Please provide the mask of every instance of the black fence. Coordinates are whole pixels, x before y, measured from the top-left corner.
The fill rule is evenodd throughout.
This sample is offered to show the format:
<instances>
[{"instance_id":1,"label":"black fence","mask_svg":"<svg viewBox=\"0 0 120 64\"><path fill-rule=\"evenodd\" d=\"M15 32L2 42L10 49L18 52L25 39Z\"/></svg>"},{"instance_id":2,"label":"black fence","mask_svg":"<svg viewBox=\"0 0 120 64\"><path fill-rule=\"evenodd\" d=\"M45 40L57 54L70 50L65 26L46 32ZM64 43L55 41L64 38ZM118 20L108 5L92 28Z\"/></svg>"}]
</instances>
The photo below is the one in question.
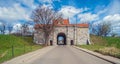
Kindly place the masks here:
<instances>
[{"instance_id":1,"label":"black fence","mask_svg":"<svg viewBox=\"0 0 120 64\"><path fill-rule=\"evenodd\" d=\"M12 45L14 46L9 47L6 49L0 49L0 63L15 57L26 53L29 52L33 51L42 47L39 45L40 46L36 45L28 45L30 46L26 45L20 46L16 46Z\"/></svg>"}]
</instances>

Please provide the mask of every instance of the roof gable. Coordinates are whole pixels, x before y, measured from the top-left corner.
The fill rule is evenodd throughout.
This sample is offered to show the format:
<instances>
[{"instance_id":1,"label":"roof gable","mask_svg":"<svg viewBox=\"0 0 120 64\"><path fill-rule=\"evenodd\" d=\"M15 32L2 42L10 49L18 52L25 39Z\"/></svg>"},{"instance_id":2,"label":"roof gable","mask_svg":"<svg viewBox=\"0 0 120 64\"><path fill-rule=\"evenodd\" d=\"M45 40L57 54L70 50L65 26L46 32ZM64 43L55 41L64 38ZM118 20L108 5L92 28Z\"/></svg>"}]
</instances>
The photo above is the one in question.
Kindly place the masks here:
<instances>
[{"instance_id":1,"label":"roof gable","mask_svg":"<svg viewBox=\"0 0 120 64\"><path fill-rule=\"evenodd\" d=\"M56 27L57 26L61 27L64 26L75 26L84 28L88 28L89 26L89 24L81 23L83 24L71 24L69 23L69 19L62 19L62 21L56 21L58 20L53 21ZM36 23L35 28L40 28L38 27L43 25L41 24L42 25L37 24Z\"/></svg>"}]
</instances>

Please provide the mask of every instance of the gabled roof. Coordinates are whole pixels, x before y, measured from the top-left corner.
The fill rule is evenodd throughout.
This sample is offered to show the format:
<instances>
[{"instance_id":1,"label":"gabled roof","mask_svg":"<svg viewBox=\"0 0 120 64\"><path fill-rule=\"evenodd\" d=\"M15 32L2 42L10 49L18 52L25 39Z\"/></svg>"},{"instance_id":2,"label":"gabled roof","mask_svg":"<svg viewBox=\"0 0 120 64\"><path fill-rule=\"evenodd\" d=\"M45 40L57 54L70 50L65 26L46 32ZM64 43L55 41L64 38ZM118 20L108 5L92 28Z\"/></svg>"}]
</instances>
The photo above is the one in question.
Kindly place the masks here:
<instances>
[{"instance_id":1,"label":"gabled roof","mask_svg":"<svg viewBox=\"0 0 120 64\"><path fill-rule=\"evenodd\" d=\"M66 24L64 25L69 24L69 19L63 19L63 24Z\"/></svg>"},{"instance_id":2,"label":"gabled roof","mask_svg":"<svg viewBox=\"0 0 120 64\"><path fill-rule=\"evenodd\" d=\"M62 26L60 27L65 26L75 26L79 27L88 28L90 26L87 24L72 24L62 25L59 24L55 26L60 26L58 27Z\"/></svg>"},{"instance_id":3,"label":"gabled roof","mask_svg":"<svg viewBox=\"0 0 120 64\"><path fill-rule=\"evenodd\" d=\"M54 24L56 25L60 24L61 25L65 25L69 24L69 19L62 19L62 21L60 21L54 20Z\"/></svg>"},{"instance_id":4,"label":"gabled roof","mask_svg":"<svg viewBox=\"0 0 120 64\"><path fill-rule=\"evenodd\" d=\"M84 23L80 24L71 24L69 23L69 19L62 19L62 21L56 21L55 19L54 23L56 27L69 26L75 26L84 28L88 28L89 26L89 25ZM36 23L35 28L38 28L43 25L41 24L42 25L37 24Z\"/></svg>"},{"instance_id":5,"label":"gabled roof","mask_svg":"<svg viewBox=\"0 0 120 64\"><path fill-rule=\"evenodd\" d=\"M61 22L56 22L56 24L54 25L59 26L72 26L83 27L88 28L89 26L89 25L84 23L78 24L71 24L69 23L69 19L63 19L63 21Z\"/></svg>"}]
</instances>

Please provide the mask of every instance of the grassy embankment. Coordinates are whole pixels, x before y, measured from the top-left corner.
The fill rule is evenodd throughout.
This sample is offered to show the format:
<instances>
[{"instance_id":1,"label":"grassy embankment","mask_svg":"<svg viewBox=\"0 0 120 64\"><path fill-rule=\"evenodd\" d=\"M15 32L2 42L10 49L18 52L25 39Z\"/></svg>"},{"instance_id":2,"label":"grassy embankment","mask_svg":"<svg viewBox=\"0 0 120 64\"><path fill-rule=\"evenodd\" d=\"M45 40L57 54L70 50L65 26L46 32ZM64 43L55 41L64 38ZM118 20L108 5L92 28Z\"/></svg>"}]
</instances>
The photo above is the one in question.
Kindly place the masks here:
<instances>
[{"instance_id":1,"label":"grassy embankment","mask_svg":"<svg viewBox=\"0 0 120 64\"><path fill-rule=\"evenodd\" d=\"M89 45L80 45L80 47L84 48L97 52L101 53L105 55L108 55L113 56L119 58L120 58L120 37L104 37L92 35L90 35L91 39L91 43L93 44Z\"/></svg>"},{"instance_id":2,"label":"grassy embankment","mask_svg":"<svg viewBox=\"0 0 120 64\"><path fill-rule=\"evenodd\" d=\"M34 44L33 42L32 44L32 37L23 37L25 38L21 37L20 37L12 35L0 35L0 63L4 62L5 61L15 57L29 52L42 48L42 46Z\"/></svg>"}]
</instances>

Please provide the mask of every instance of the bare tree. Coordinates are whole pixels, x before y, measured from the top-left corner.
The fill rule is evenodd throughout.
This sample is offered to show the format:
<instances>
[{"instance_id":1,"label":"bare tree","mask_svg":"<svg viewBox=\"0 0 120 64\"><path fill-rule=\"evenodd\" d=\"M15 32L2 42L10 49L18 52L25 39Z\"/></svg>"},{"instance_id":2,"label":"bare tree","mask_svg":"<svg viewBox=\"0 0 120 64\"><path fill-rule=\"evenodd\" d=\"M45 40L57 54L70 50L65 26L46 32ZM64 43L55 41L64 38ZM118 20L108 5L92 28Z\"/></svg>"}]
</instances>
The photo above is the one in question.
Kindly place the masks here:
<instances>
[{"instance_id":1,"label":"bare tree","mask_svg":"<svg viewBox=\"0 0 120 64\"><path fill-rule=\"evenodd\" d=\"M92 33L95 34L99 36L106 36L110 33L111 29L111 24L109 23L99 23L99 24L92 26Z\"/></svg>"},{"instance_id":2,"label":"bare tree","mask_svg":"<svg viewBox=\"0 0 120 64\"><path fill-rule=\"evenodd\" d=\"M24 23L21 28L22 30L22 34L24 37L27 33L29 29L28 24L26 23Z\"/></svg>"},{"instance_id":3,"label":"bare tree","mask_svg":"<svg viewBox=\"0 0 120 64\"><path fill-rule=\"evenodd\" d=\"M45 42L44 40L45 45L48 45L49 36L54 29L55 24L54 21L58 21L62 19L61 18L62 15L56 11L56 12L51 9L47 7L40 6L34 10L32 14L32 18L33 20L37 25L39 30L44 33Z\"/></svg>"},{"instance_id":4,"label":"bare tree","mask_svg":"<svg viewBox=\"0 0 120 64\"><path fill-rule=\"evenodd\" d=\"M113 33L112 31L111 36L114 37L118 36L118 34L114 32Z\"/></svg>"},{"instance_id":5,"label":"bare tree","mask_svg":"<svg viewBox=\"0 0 120 64\"><path fill-rule=\"evenodd\" d=\"M8 26L9 35L13 29L13 27L11 26L12 25Z\"/></svg>"},{"instance_id":6,"label":"bare tree","mask_svg":"<svg viewBox=\"0 0 120 64\"><path fill-rule=\"evenodd\" d=\"M21 36L22 36L22 26L18 26L17 24L16 29L17 27L16 34L16 35Z\"/></svg>"},{"instance_id":7,"label":"bare tree","mask_svg":"<svg viewBox=\"0 0 120 64\"><path fill-rule=\"evenodd\" d=\"M5 34L5 24L1 23L0 28L1 33L4 34Z\"/></svg>"},{"instance_id":8,"label":"bare tree","mask_svg":"<svg viewBox=\"0 0 120 64\"><path fill-rule=\"evenodd\" d=\"M103 36L107 36L111 31L111 24L109 23L104 23L100 26L102 26L102 31L101 31Z\"/></svg>"}]
</instances>

